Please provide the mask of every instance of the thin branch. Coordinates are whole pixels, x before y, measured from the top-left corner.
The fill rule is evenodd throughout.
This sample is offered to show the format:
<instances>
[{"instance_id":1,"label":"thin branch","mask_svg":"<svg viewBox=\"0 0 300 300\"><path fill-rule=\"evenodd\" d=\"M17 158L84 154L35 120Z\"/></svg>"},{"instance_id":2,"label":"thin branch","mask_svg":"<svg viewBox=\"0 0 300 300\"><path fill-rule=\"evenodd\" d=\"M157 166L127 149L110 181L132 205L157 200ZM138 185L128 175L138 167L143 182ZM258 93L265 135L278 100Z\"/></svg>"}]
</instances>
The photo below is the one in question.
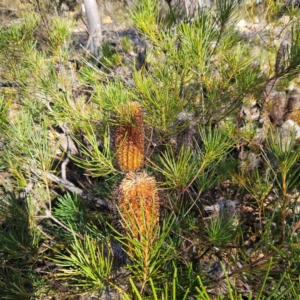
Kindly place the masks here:
<instances>
[{"instance_id":1,"label":"thin branch","mask_svg":"<svg viewBox=\"0 0 300 300\"><path fill-rule=\"evenodd\" d=\"M75 193L87 200L95 202L100 205L105 207L109 208L109 203L106 201L93 196L87 193L81 189L75 186L74 184L67 180L64 180L50 173L47 173L47 178L54 182L63 186L70 191Z\"/></svg>"},{"instance_id":2,"label":"thin branch","mask_svg":"<svg viewBox=\"0 0 300 300\"><path fill-rule=\"evenodd\" d=\"M50 180L62 186L71 192L75 193L81 197L89 201L95 202L97 204L106 208L110 208L110 206L108 202L99 198L93 196L89 194L83 190L77 187L71 182L58 177L53 174L49 173L46 173L46 177ZM34 169L31 168L31 171L36 174L41 175L42 172L40 170Z\"/></svg>"},{"instance_id":3,"label":"thin branch","mask_svg":"<svg viewBox=\"0 0 300 300\"><path fill-rule=\"evenodd\" d=\"M64 224L55 218L52 214L50 210L46 210L46 215L44 216L37 216L36 219L50 219L52 220L60 226L69 232L73 234L73 233L79 238L83 240L83 237L79 234L75 232L70 228L68 227Z\"/></svg>"},{"instance_id":4,"label":"thin branch","mask_svg":"<svg viewBox=\"0 0 300 300\"><path fill-rule=\"evenodd\" d=\"M20 85L16 82L4 81L0 79L0 87L20 87Z\"/></svg>"},{"instance_id":5,"label":"thin branch","mask_svg":"<svg viewBox=\"0 0 300 300\"><path fill-rule=\"evenodd\" d=\"M66 230L70 232L70 233L74 233L76 236L82 240L83 240L83 238L80 234L76 233L71 229L58 220L51 214L49 217L49 218L62 227Z\"/></svg>"},{"instance_id":6,"label":"thin branch","mask_svg":"<svg viewBox=\"0 0 300 300\"><path fill-rule=\"evenodd\" d=\"M61 175L63 180L67 180L66 171L66 167L68 164L70 160L69 155L71 153L70 146L70 132L66 124L63 124L61 127L65 134L66 134L67 140L66 158L65 159L62 163L61 166Z\"/></svg>"},{"instance_id":7,"label":"thin branch","mask_svg":"<svg viewBox=\"0 0 300 300\"><path fill-rule=\"evenodd\" d=\"M250 263L245 266L235 270L228 274L226 275L229 277L231 277L237 274L243 273L248 270L257 266L259 266L267 262L268 259L273 257L274 253L269 253L271 254L262 257L258 259L253 262ZM223 276L217 280L219 282L227 278L225 277L227 276Z\"/></svg>"}]
</instances>

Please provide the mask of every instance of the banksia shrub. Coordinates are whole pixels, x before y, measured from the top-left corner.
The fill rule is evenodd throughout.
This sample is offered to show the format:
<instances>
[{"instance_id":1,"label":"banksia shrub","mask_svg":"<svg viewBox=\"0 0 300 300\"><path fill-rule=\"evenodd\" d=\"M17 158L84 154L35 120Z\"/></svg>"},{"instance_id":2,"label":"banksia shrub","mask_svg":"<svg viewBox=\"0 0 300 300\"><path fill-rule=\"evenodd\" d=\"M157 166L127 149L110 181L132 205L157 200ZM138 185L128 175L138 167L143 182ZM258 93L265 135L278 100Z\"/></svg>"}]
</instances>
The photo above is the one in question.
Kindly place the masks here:
<instances>
[{"instance_id":1,"label":"banksia shrub","mask_svg":"<svg viewBox=\"0 0 300 300\"><path fill-rule=\"evenodd\" d=\"M144 126L143 113L141 105L137 102L132 102L123 106L120 114L117 121L120 125L115 126L115 131L114 142L117 153L116 157L117 163L120 169L125 172L131 172L139 170L143 166L144 160Z\"/></svg>"},{"instance_id":2,"label":"banksia shrub","mask_svg":"<svg viewBox=\"0 0 300 300\"><path fill-rule=\"evenodd\" d=\"M159 199L156 185L156 181L154 177L149 176L144 172L138 174L130 172L126 176L122 181L118 191L118 202L119 210L125 222L123 222L123 229L125 230L125 234L129 234L131 232L132 237L140 240L148 234L154 231L159 220Z\"/></svg>"}]
</instances>

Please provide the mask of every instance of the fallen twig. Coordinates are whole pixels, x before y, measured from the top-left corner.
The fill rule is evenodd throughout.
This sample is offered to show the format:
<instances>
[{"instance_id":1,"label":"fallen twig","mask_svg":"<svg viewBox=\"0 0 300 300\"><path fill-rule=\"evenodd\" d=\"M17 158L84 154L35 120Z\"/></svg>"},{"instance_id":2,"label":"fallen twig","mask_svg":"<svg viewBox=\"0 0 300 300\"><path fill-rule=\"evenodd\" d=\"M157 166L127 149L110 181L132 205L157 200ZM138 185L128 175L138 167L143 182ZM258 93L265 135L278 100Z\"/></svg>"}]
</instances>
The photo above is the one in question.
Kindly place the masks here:
<instances>
[{"instance_id":1,"label":"fallen twig","mask_svg":"<svg viewBox=\"0 0 300 300\"><path fill-rule=\"evenodd\" d=\"M71 182L66 179L63 179L58 177L53 174L49 173L46 173L47 178L52 181L62 186L71 192L75 193L85 199L89 201L91 201L97 203L97 204L106 208L110 208L110 206L108 202L102 199L100 199L89 194L83 190L77 187ZM41 170L31 169L32 172L38 174L36 175L41 175Z\"/></svg>"}]
</instances>

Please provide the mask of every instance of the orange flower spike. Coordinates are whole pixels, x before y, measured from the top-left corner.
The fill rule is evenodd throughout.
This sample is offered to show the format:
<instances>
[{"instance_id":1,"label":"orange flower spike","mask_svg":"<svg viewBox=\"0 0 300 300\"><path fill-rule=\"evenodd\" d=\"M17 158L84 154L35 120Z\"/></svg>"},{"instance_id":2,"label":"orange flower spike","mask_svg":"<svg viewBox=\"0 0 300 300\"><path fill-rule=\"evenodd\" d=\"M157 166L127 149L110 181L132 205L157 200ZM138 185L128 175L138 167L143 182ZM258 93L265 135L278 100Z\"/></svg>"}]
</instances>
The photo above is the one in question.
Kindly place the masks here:
<instances>
[{"instance_id":1,"label":"orange flower spike","mask_svg":"<svg viewBox=\"0 0 300 300\"><path fill-rule=\"evenodd\" d=\"M136 171L140 169L143 165L144 161L144 126L143 113L141 105L137 102L131 102L128 106L124 106L122 110L124 115L119 118L130 116L130 124L116 126L115 137L115 145L117 153L116 157L117 163L120 169L125 172Z\"/></svg>"},{"instance_id":2,"label":"orange flower spike","mask_svg":"<svg viewBox=\"0 0 300 300\"><path fill-rule=\"evenodd\" d=\"M123 179L119 188L118 199L118 203L120 211L127 223L127 225L132 231L135 238L140 239L140 234L144 236L146 232L153 231L159 220L159 209L160 209L158 193L156 185L156 181L154 177L148 176L145 172L138 174L134 173L130 173ZM126 232L129 229L124 228Z\"/></svg>"}]
</instances>

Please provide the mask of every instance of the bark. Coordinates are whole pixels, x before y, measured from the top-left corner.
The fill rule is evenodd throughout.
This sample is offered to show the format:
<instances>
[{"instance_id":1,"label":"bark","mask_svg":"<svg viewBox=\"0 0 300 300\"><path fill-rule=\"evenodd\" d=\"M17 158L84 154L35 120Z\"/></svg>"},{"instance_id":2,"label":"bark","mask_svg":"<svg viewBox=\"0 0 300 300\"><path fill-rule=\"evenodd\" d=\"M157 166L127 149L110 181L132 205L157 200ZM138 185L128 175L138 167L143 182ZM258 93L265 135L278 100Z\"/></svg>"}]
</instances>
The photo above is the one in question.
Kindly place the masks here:
<instances>
[{"instance_id":1,"label":"bark","mask_svg":"<svg viewBox=\"0 0 300 300\"><path fill-rule=\"evenodd\" d=\"M97 0L84 0L84 4L88 21L88 27L89 37L88 42L86 48L89 49L92 54L97 57L98 55L99 49L101 45L102 37L102 32L100 18L98 7L96 1Z\"/></svg>"},{"instance_id":2,"label":"bark","mask_svg":"<svg viewBox=\"0 0 300 300\"><path fill-rule=\"evenodd\" d=\"M203 7L208 7L214 4L215 4L216 1L214 0L166 0L171 6L182 12L188 17L193 17L194 13L199 9Z\"/></svg>"}]
</instances>

